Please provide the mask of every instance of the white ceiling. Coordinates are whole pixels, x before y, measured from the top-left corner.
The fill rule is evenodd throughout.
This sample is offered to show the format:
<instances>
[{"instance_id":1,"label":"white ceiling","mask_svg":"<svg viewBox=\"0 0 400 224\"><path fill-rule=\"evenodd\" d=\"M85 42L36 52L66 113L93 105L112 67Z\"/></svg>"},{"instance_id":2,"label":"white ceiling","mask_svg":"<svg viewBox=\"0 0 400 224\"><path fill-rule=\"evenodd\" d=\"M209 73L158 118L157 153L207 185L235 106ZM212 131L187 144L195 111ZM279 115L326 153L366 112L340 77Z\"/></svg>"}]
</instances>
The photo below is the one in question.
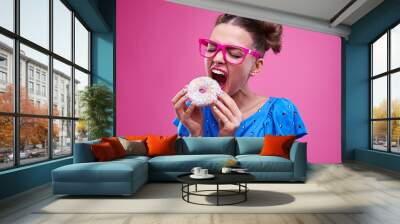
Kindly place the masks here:
<instances>
[{"instance_id":1,"label":"white ceiling","mask_svg":"<svg viewBox=\"0 0 400 224\"><path fill-rule=\"evenodd\" d=\"M325 20L329 20L347 4L352 0L253 0L249 1L241 0L225 0L228 2L233 2L251 5L253 6L281 11L299 15L312 17Z\"/></svg>"},{"instance_id":2,"label":"white ceiling","mask_svg":"<svg viewBox=\"0 0 400 224\"><path fill-rule=\"evenodd\" d=\"M205 9L221 12L233 14L245 17L278 23L325 33L333 34L347 38L351 31L350 26L378 5L384 0L167 0L167 1Z\"/></svg>"}]
</instances>

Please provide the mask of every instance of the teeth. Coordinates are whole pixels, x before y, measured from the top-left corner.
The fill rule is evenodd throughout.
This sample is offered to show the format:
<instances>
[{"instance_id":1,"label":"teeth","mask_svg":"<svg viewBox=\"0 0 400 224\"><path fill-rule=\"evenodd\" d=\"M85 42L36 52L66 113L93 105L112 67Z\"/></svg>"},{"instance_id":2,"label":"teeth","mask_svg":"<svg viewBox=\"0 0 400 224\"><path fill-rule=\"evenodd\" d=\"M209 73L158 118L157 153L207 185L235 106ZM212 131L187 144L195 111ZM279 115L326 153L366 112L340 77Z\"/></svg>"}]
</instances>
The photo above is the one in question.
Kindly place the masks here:
<instances>
[{"instance_id":1,"label":"teeth","mask_svg":"<svg viewBox=\"0 0 400 224\"><path fill-rule=\"evenodd\" d=\"M211 70L211 71L216 74L223 75L223 76L226 75L222 72L218 70L215 69Z\"/></svg>"}]
</instances>

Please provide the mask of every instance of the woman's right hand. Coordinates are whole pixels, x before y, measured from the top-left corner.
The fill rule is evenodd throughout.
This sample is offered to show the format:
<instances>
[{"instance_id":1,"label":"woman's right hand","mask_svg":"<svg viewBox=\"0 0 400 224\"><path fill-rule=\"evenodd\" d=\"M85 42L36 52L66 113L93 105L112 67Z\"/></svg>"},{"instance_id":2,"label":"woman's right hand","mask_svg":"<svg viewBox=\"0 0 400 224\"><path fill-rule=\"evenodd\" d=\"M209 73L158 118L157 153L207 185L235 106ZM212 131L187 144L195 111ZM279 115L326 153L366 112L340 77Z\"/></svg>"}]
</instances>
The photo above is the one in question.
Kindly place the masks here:
<instances>
[{"instance_id":1,"label":"woman's right hand","mask_svg":"<svg viewBox=\"0 0 400 224\"><path fill-rule=\"evenodd\" d=\"M193 104L192 104L188 107L186 104L186 100L188 99L187 94L187 88L186 86L176 94L171 101L174 106L176 115L183 125L188 129L191 134L191 136L202 136L203 116L202 112L200 107L198 107Z\"/></svg>"}]
</instances>

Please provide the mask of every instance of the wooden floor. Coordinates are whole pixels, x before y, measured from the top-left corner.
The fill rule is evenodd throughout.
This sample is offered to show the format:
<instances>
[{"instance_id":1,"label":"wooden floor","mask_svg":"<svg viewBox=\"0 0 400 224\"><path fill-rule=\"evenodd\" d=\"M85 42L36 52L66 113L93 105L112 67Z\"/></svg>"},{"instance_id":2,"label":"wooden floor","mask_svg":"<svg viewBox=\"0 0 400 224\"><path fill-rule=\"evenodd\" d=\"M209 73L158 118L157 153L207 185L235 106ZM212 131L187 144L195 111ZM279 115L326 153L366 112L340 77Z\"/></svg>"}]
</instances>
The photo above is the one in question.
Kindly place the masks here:
<instances>
[{"instance_id":1,"label":"wooden floor","mask_svg":"<svg viewBox=\"0 0 400 224\"><path fill-rule=\"evenodd\" d=\"M5 200L0 202L0 223L8 223L46 224L55 223L59 224L66 223L82 223L87 224L91 223L122 224L136 223L141 224L155 224L159 223L166 224L192 223L205 224L209 223L214 224L227 223L231 224L244 223L249 224L258 223L302 223L306 224L321 223L359 223L400 224L400 174L369 166L357 163L347 163L338 165L312 165L309 172L308 182L319 184L347 201L361 201L369 205L362 209L362 213L350 214L235 214L115 214L37 214L32 212L37 208L51 202L54 198L51 193L50 186L43 186L33 190Z\"/></svg>"}]
</instances>

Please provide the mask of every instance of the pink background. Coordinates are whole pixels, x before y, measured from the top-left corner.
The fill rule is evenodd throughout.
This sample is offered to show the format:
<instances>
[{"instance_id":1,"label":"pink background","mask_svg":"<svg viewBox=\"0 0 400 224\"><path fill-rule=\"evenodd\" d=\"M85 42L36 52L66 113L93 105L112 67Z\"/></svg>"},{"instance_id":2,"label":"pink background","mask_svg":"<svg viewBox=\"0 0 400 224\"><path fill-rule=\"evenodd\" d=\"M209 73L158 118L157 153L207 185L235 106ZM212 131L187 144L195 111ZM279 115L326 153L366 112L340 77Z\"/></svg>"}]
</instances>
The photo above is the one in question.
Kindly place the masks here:
<instances>
[{"instance_id":1,"label":"pink background","mask_svg":"<svg viewBox=\"0 0 400 224\"><path fill-rule=\"evenodd\" d=\"M186 84L195 77L205 73L204 69L203 60L198 53L197 38L202 37L208 37L211 31L216 18L219 13L158 0L143 1L117 0L116 80L117 108L117 135L137 135L158 134L165 135L177 133L176 127L171 123L175 116L171 101L172 97ZM340 37L284 26L283 41L283 47L280 54L275 55L270 52L266 55L263 72L250 80L250 87L255 91L266 96L285 97L291 100L298 108L303 119L309 134L299 140L308 142L308 160L312 163L341 163L341 42Z\"/></svg>"}]
</instances>

